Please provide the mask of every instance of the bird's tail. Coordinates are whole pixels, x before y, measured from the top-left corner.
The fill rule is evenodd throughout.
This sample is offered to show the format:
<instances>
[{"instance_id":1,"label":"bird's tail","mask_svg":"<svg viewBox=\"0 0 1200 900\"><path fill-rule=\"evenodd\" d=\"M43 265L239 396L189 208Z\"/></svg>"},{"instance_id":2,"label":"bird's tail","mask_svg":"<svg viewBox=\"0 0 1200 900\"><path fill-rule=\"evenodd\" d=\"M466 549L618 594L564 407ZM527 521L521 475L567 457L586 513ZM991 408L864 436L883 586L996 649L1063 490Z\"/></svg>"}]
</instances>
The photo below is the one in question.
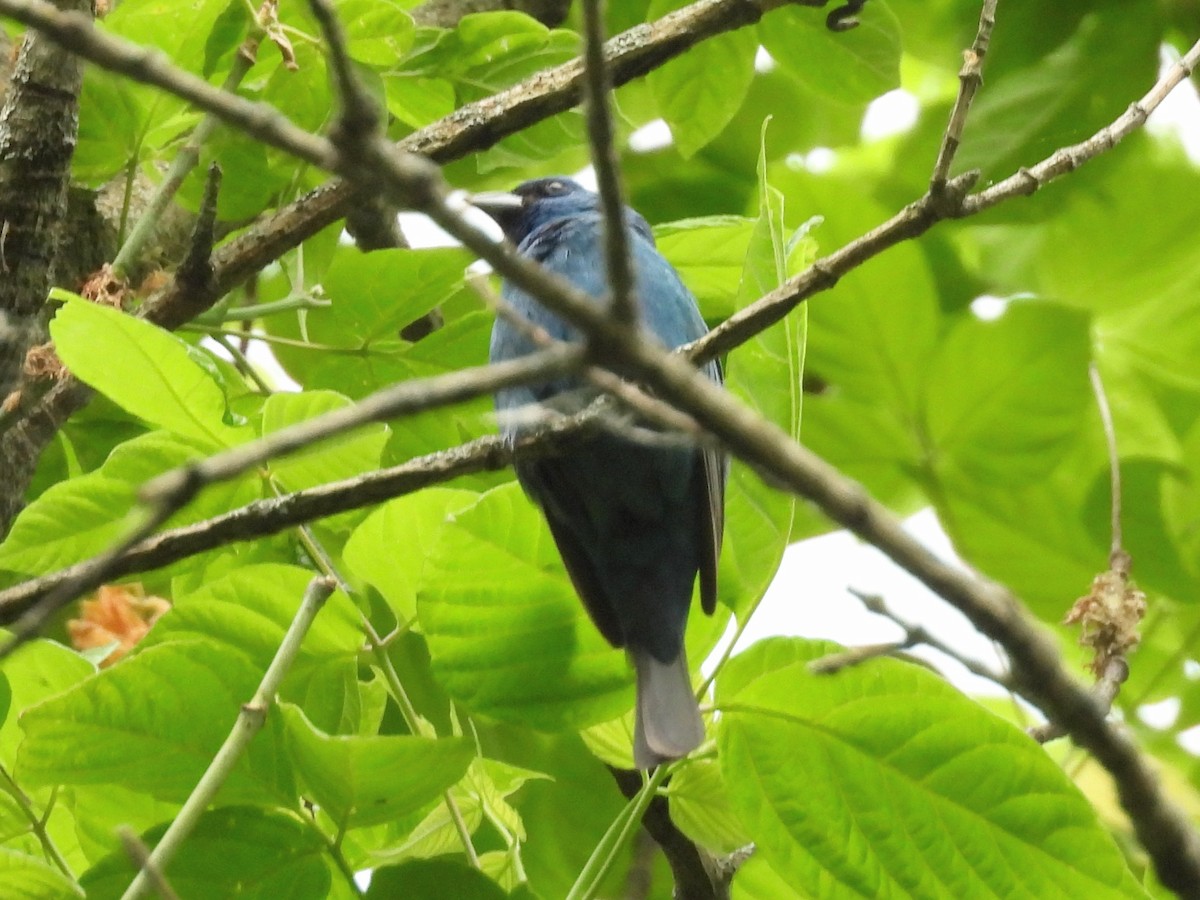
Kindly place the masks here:
<instances>
[{"instance_id":1,"label":"bird's tail","mask_svg":"<svg viewBox=\"0 0 1200 900\"><path fill-rule=\"evenodd\" d=\"M704 739L704 727L690 680L686 657L682 649L673 662L662 663L645 650L635 649L631 654L636 671L637 691L636 716L634 738L634 761L638 769L650 769L662 762L682 757L699 745Z\"/></svg>"}]
</instances>

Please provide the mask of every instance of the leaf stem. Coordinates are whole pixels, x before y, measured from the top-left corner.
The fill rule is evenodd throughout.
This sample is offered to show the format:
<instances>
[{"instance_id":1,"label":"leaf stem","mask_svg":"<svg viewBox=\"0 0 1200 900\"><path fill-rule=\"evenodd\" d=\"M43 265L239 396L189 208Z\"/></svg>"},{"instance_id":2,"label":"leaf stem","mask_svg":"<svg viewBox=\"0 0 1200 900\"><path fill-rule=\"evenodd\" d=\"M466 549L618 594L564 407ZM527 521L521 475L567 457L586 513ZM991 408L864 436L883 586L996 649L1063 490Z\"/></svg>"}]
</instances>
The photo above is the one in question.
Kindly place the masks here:
<instances>
[{"instance_id":1,"label":"leaf stem","mask_svg":"<svg viewBox=\"0 0 1200 900\"><path fill-rule=\"evenodd\" d=\"M32 800L23 790L4 766L0 764L0 788L12 798L30 823L30 830L38 839L48 859L54 863L68 879L75 882L75 877L70 867L48 832L46 826L53 803L53 799L48 803L44 814L39 815L34 808Z\"/></svg>"},{"instance_id":2,"label":"leaf stem","mask_svg":"<svg viewBox=\"0 0 1200 900\"><path fill-rule=\"evenodd\" d=\"M253 738L265 722L266 714L314 619L334 589L335 581L327 577L314 577L307 588L299 608L261 682L251 701L244 705L230 733L174 820L148 858L146 864L122 896L122 900L133 900L145 896L152 883L146 869L153 867L161 873L165 870L232 771Z\"/></svg>"},{"instance_id":3,"label":"leaf stem","mask_svg":"<svg viewBox=\"0 0 1200 900\"><path fill-rule=\"evenodd\" d=\"M634 795L605 832L572 886L565 900L590 900L595 897L601 884L610 870L618 852L625 844L633 832L639 825L658 789L666 779L668 767L660 764L645 780L639 792Z\"/></svg>"}]
</instances>

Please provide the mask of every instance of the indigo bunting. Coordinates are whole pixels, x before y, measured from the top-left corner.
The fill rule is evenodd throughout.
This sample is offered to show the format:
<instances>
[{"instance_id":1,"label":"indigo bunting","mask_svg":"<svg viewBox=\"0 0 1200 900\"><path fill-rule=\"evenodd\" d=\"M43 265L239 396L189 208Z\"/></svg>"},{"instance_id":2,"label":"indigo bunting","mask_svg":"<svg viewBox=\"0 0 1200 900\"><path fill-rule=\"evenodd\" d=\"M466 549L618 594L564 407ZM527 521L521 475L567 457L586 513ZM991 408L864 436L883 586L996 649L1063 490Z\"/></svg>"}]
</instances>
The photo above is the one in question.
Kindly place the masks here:
<instances>
[{"instance_id":1,"label":"indigo bunting","mask_svg":"<svg viewBox=\"0 0 1200 900\"><path fill-rule=\"evenodd\" d=\"M522 487L543 512L571 580L596 627L613 646L626 648L635 669L637 689L634 760L643 769L687 754L703 740L704 730L690 680L683 640L694 584L699 574L701 607L711 615L716 603L716 573L722 533L726 464L719 451L639 439L613 429L602 429L552 458L517 460L515 470ZM568 178L554 177L524 182L511 194L477 194L472 202L494 218L519 251L605 304L608 284L599 197ZM625 215L639 325L670 349L694 340L707 332L695 300L670 264L657 252L647 220L628 208ZM579 377L498 390L495 398L504 434L514 438L530 427L516 412L536 404L570 412L596 395ZM505 281L501 295L516 312L557 340L580 341L583 335L517 286ZM491 360L507 360L534 352L532 339L501 317L491 333ZM715 382L723 381L719 365L709 362L702 371Z\"/></svg>"}]
</instances>

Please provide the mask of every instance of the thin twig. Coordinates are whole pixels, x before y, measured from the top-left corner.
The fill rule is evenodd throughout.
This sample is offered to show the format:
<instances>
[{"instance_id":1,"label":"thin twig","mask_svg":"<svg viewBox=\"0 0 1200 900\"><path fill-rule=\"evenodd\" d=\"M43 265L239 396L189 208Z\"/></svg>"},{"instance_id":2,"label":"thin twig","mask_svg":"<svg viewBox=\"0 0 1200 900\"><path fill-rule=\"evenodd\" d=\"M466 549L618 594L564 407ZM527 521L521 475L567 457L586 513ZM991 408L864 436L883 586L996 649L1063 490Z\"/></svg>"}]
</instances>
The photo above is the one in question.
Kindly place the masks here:
<instances>
[{"instance_id":1,"label":"thin twig","mask_svg":"<svg viewBox=\"0 0 1200 900\"><path fill-rule=\"evenodd\" d=\"M565 346L498 364L466 369L424 379L413 379L380 391L354 404L277 431L263 438L157 476L141 488L141 505L124 537L105 552L80 565L71 567L71 574L24 611L14 625L11 638L0 648L0 660L38 633L53 614L75 598L95 589L122 569L122 561L127 551L146 540L172 515L189 502L199 490L211 484L233 478L266 461L362 425L420 411L490 393L497 388L553 376L570 370L582 360L582 348Z\"/></svg>"},{"instance_id":2,"label":"thin twig","mask_svg":"<svg viewBox=\"0 0 1200 900\"><path fill-rule=\"evenodd\" d=\"M252 699L243 706L229 735L213 758L207 769L131 884L122 896L122 900L134 900L145 895L152 885L148 870L152 868L165 872L175 854L186 840L248 746L252 738L261 728L283 680L298 652L309 627L335 587L333 580L325 577L314 577L309 584L296 614Z\"/></svg>"},{"instance_id":3,"label":"thin twig","mask_svg":"<svg viewBox=\"0 0 1200 900\"><path fill-rule=\"evenodd\" d=\"M982 67L990 42L992 30L994 29L997 0L984 0L977 33L972 47L964 51L964 61L959 73L960 87L939 150L930 181L930 193L935 197L941 196L945 189L952 161L960 145L966 122L967 115L974 97L983 82Z\"/></svg>"},{"instance_id":4,"label":"thin twig","mask_svg":"<svg viewBox=\"0 0 1200 900\"><path fill-rule=\"evenodd\" d=\"M583 0L583 27L585 45L586 105L588 134L601 204L606 254L606 264L612 314L617 321L627 324L635 324L637 316L629 243L626 229L623 195L618 170L610 105L610 84L604 52L603 0Z\"/></svg>"},{"instance_id":5,"label":"thin twig","mask_svg":"<svg viewBox=\"0 0 1200 900\"><path fill-rule=\"evenodd\" d=\"M921 625L906 620L889 608L881 596L847 588L848 592L859 600L869 612L890 620L904 631L904 636L900 641L855 647L814 660L808 666L810 671L820 674L828 674L878 656L888 655L920 645L928 646L955 660L972 673L1010 691L1014 689L1009 676L994 671L976 660L966 656L929 632Z\"/></svg>"},{"instance_id":6,"label":"thin twig","mask_svg":"<svg viewBox=\"0 0 1200 900\"><path fill-rule=\"evenodd\" d=\"M707 361L729 352L776 322L813 295L833 287L844 275L897 243L920 236L948 215L958 218L973 216L1001 203L1031 193L1112 148L1140 126L1176 85L1188 78L1200 63L1200 40L1176 63L1168 69L1144 96L1110 124L1082 143L1058 150L1039 163L972 195L966 194L977 178L977 173L966 173L950 178L938 203L927 193L866 234L817 261L795 277L736 313L689 347L693 359Z\"/></svg>"},{"instance_id":7,"label":"thin twig","mask_svg":"<svg viewBox=\"0 0 1200 900\"><path fill-rule=\"evenodd\" d=\"M363 425L407 415L474 398L502 388L561 375L575 367L582 357L578 347L565 346L553 348L510 361L459 370L442 375L403 382L377 392L354 404L279 430L259 440L238 446L195 463L165 473L146 483L141 492L144 502L178 509L204 486L233 478L271 459L283 456Z\"/></svg>"},{"instance_id":8,"label":"thin twig","mask_svg":"<svg viewBox=\"0 0 1200 900\"><path fill-rule=\"evenodd\" d=\"M178 896L163 873L151 859L151 851L132 828L126 825L117 826L116 833L126 854L130 859L136 869L143 871L147 874L154 890L162 900L179 900Z\"/></svg>"},{"instance_id":9,"label":"thin twig","mask_svg":"<svg viewBox=\"0 0 1200 900\"><path fill-rule=\"evenodd\" d=\"M69 865L46 828L47 821L52 805L48 804L44 814L39 815L34 808L32 800L17 783L4 766L0 764L0 789L10 796L29 823L30 830L37 838L46 856L61 872L66 878L73 882L77 880Z\"/></svg>"},{"instance_id":10,"label":"thin twig","mask_svg":"<svg viewBox=\"0 0 1200 900\"><path fill-rule=\"evenodd\" d=\"M386 645L367 616L360 611L360 622L372 651L373 656L382 673L389 692L395 702L411 734L432 736L430 727L423 727L421 718L403 685L392 661L388 655ZM341 589L348 594L352 593L352 588L341 576L331 555L306 525L301 525L297 530L302 544L319 569ZM476 869L482 867L471 838L471 832L451 791L447 789L443 794L443 803L457 832L469 864Z\"/></svg>"}]
</instances>

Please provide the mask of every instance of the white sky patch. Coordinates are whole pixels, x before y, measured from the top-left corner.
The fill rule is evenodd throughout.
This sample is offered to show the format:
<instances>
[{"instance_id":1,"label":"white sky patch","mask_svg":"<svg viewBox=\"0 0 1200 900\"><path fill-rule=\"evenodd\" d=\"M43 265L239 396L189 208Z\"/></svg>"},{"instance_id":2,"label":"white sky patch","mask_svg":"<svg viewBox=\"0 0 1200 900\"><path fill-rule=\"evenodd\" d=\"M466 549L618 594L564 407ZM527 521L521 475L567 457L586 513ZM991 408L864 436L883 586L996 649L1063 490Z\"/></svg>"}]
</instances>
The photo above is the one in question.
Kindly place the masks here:
<instances>
[{"instance_id":1,"label":"white sky patch","mask_svg":"<svg viewBox=\"0 0 1200 900\"><path fill-rule=\"evenodd\" d=\"M1138 718L1148 727L1158 730L1165 730L1172 727L1177 720L1181 709L1181 702L1179 697L1169 697L1160 701L1139 706L1136 712Z\"/></svg>"},{"instance_id":2,"label":"white sky patch","mask_svg":"<svg viewBox=\"0 0 1200 900\"><path fill-rule=\"evenodd\" d=\"M1175 134L1180 141L1189 159L1200 165L1200 95L1191 80L1185 78L1163 101L1147 120L1146 130L1155 135ZM1160 49L1160 77L1179 60L1180 54L1172 48L1164 45Z\"/></svg>"},{"instance_id":3,"label":"white sky patch","mask_svg":"<svg viewBox=\"0 0 1200 900\"><path fill-rule=\"evenodd\" d=\"M895 89L879 97L870 103L865 113L861 127L862 138L867 141L876 141L909 131L916 125L920 110L920 103L914 95L904 89Z\"/></svg>"},{"instance_id":4,"label":"white sky patch","mask_svg":"<svg viewBox=\"0 0 1200 900\"><path fill-rule=\"evenodd\" d=\"M757 49L754 64L755 71L759 73L768 73L775 69L777 64L766 48L760 45Z\"/></svg>"},{"instance_id":5,"label":"white sky patch","mask_svg":"<svg viewBox=\"0 0 1200 900\"><path fill-rule=\"evenodd\" d=\"M898 625L868 611L846 588L882 596L888 608L907 622L921 625L963 655L980 662L999 673L1004 665L992 642L978 632L968 620L881 553L844 530L796 543L786 549L781 567L738 645L740 650L758 640L778 634L832 640L846 646L897 641L904 636ZM911 652L937 665L961 691L976 695L1007 696L1007 692L989 680L976 676L956 661L930 648L918 647ZM959 562L933 511L925 510L905 520L905 527L938 557L951 562Z\"/></svg>"},{"instance_id":6,"label":"white sky patch","mask_svg":"<svg viewBox=\"0 0 1200 900\"><path fill-rule=\"evenodd\" d=\"M1177 737L1177 743L1185 750L1194 756L1200 756L1200 725L1197 725L1183 731Z\"/></svg>"},{"instance_id":7,"label":"white sky patch","mask_svg":"<svg viewBox=\"0 0 1200 900\"><path fill-rule=\"evenodd\" d=\"M629 148L636 153L648 153L669 146L672 142L672 137L669 126L664 119L659 118L649 122L634 131L630 136L628 142Z\"/></svg>"},{"instance_id":8,"label":"white sky patch","mask_svg":"<svg viewBox=\"0 0 1200 900\"><path fill-rule=\"evenodd\" d=\"M977 319L987 322L994 321L1002 317L1007 310L1010 299L986 294L975 298L970 304L970 310Z\"/></svg>"}]
</instances>

